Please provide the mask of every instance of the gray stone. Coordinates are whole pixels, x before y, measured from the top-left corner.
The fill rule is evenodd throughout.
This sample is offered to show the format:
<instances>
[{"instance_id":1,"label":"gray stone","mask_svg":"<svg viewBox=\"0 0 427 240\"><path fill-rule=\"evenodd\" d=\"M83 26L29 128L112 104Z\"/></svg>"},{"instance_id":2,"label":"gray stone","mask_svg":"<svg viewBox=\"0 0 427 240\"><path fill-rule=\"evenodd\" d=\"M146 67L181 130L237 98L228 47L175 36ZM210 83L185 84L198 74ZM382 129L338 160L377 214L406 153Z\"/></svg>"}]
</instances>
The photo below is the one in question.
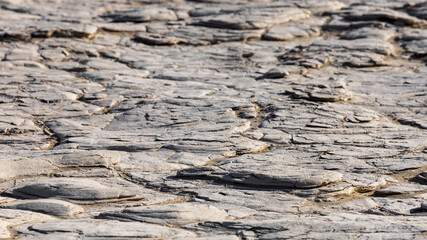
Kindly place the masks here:
<instances>
[{"instance_id":1,"label":"gray stone","mask_svg":"<svg viewBox=\"0 0 427 240\"><path fill-rule=\"evenodd\" d=\"M202 167L182 170L178 174L178 176L188 177L197 176L207 176L224 181L255 186L272 186L288 188L314 188L342 181L343 175L338 172L296 167L290 163L304 156L294 152L283 152L277 151L272 154L259 154L256 158L244 157L236 158L235 161L230 161L218 164L219 169ZM247 165L244 163L250 163Z\"/></svg>"},{"instance_id":2,"label":"gray stone","mask_svg":"<svg viewBox=\"0 0 427 240\"><path fill-rule=\"evenodd\" d=\"M22 200L14 202L4 204L0 205L3 208L16 209L33 211L60 217L71 217L78 214L83 212L84 210L83 208L77 205L60 200L52 199L38 199L36 200Z\"/></svg>"},{"instance_id":3,"label":"gray stone","mask_svg":"<svg viewBox=\"0 0 427 240\"><path fill-rule=\"evenodd\" d=\"M288 74L290 73L283 69L282 69L275 68L271 69L262 76L265 78L280 78L290 75Z\"/></svg>"},{"instance_id":4,"label":"gray stone","mask_svg":"<svg viewBox=\"0 0 427 240\"><path fill-rule=\"evenodd\" d=\"M41 58L38 52L38 47L34 45L30 44L20 44L12 48L6 53L5 60L13 61L16 60L40 60Z\"/></svg>"},{"instance_id":5,"label":"gray stone","mask_svg":"<svg viewBox=\"0 0 427 240\"><path fill-rule=\"evenodd\" d=\"M268 30L262 37L268 40L283 41L295 40L293 39L297 38L302 38L315 37L319 35L320 35L320 30L318 27L302 24L285 24L287 25L283 25L275 26Z\"/></svg>"},{"instance_id":6,"label":"gray stone","mask_svg":"<svg viewBox=\"0 0 427 240\"><path fill-rule=\"evenodd\" d=\"M353 97L353 93L348 90L346 84L341 80L330 79L323 82L325 83L321 85L320 81L315 85L309 83L303 84L295 84L296 86L289 90L286 91L296 97L308 99L313 101L328 102L343 102L350 101Z\"/></svg>"},{"instance_id":7,"label":"gray stone","mask_svg":"<svg viewBox=\"0 0 427 240\"><path fill-rule=\"evenodd\" d=\"M40 178L40 179L19 185L12 189L11 190L11 195L29 198L52 198L76 200L100 200L122 198L136 196L134 194L116 187L114 188L106 186L98 182L93 180L74 178Z\"/></svg>"},{"instance_id":8,"label":"gray stone","mask_svg":"<svg viewBox=\"0 0 427 240\"><path fill-rule=\"evenodd\" d=\"M196 235L189 231L161 226L152 224L135 222L124 222L87 219L77 219L73 220L52 221L41 223L37 223L20 227L18 231L21 236L31 238L38 238L53 235L53 238L58 237L58 235L64 233L70 234L74 237L81 238L160 238L196 237Z\"/></svg>"},{"instance_id":9,"label":"gray stone","mask_svg":"<svg viewBox=\"0 0 427 240\"><path fill-rule=\"evenodd\" d=\"M218 167L210 166L203 166L199 167L191 168L181 170L177 172L177 177L208 177L210 174L219 169Z\"/></svg>"},{"instance_id":10,"label":"gray stone","mask_svg":"<svg viewBox=\"0 0 427 240\"><path fill-rule=\"evenodd\" d=\"M260 39L264 31L262 30L244 30L222 29L213 29L205 27L183 26L175 30L168 31L163 33L141 33L135 34L135 39L136 41L151 45L174 45L182 43L182 44L205 45L224 42L237 41L246 41L252 39Z\"/></svg>"},{"instance_id":11,"label":"gray stone","mask_svg":"<svg viewBox=\"0 0 427 240\"><path fill-rule=\"evenodd\" d=\"M416 176L418 179L425 183L427 183L427 171L425 171L421 173Z\"/></svg>"},{"instance_id":12,"label":"gray stone","mask_svg":"<svg viewBox=\"0 0 427 240\"><path fill-rule=\"evenodd\" d=\"M409 7L408 12L412 15L414 15L419 18L423 19L427 19L427 6L426 2L421 2Z\"/></svg>"},{"instance_id":13,"label":"gray stone","mask_svg":"<svg viewBox=\"0 0 427 240\"><path fill-rule=\"evenodd\" d=\"M393 30L387 29L377 29L366 27L362 28L356 29L355 30L347 32L342 34L342 38L347 39L355 39L366 38L381 39L385 41L387 41L394 37L396 34Z\"/></svg>"},{"instance_id":14,"label":"gray stone","mask_svg":"<svg viewBox=\"0 0 427 240\"><path fill-rule=\"evenodd\" d=\"M424 40L417 40L411 41L405 44L405 49L408 51L417 55L425 55L427 52L425 51L427 44L427 39L422 39Z\"/></svg>"},{"instance_id":15,"label":"gray stone","mask_svg":"<svg viewBox=\"0 0 427 240\"><path fill-rule=\"evenodd\" d=\"M401 184L399 185L395 185L384 188L376 191L375 194L380 195L387 195L406 194L413 194L419 192L421 192L427 190L427 186L420 185L414 184Z\"/></svg>"},{"instance_id":16,"label":"gray stone","mask_svg":"<svg viewBox=\"0 0 427 240\"><path fill-rule=\"evenodd\" d=\"M174 11L170 10L166 8L158 7L147 7L135 7L127 9L122 10L118 10L104 14L102 17L111 18L115 22L138 22L159 21L164 21L177 20L177 17Z\"/></svg>"},{"instance_id":17,"label":"gray stone","mask_svg":"<svg viewBox=\"0 0 427 240\"><path fill-rule=\"evenodd\" d=\"M241 172L239 171L233 171L221 178L221 180L251 185L284 187L295 188L307 188L320 187L329 184L339 182L342 180L342 174L330 171L311 171L307 169L291 168L287 168L283 169L279 169L275 171L272 169L267 170L246 171Z\"/></svg>"},{"instance_id":18,"label":"gray stone","mask_svg":"<svg viewBox=\"0 0 427 240\"><path fill-rule=\"evenodd\" d=\"M22 176L30 176L38 173L42 173L46 174L54 172L56 170L61 169L83 167L101 167L110 168L120 162L120 156L118 153L110 151L93 151L89 152L85 151L81 151L59 150L60 151L53 152L48 156L45 154L31 154L27 152L27 154L21 153L21 156L15 156L7 154L4 154L4 158L1 159L3 167L3 171L0 173L0 177L4 179L12 178Z\"/></svg>"},{"instance_id":19,"label":"gray stone","mask_svg":"<svg viewBox=\"0 0 427 240\"><path fill-rule=\"evenodd\" d=\"M234 235L214 235L212 236L201 237L193 238L177 238L180 240L194 240L198 239L205 240L212 240L216 239L221 240L238 240L239 238L238 236Z\"/></svg>"},{"instance_id":20,"label":"gray stone","mask_svg":"<svg viewBox=\"0 0 427 240\"><path fill-rule=\"evenodd\" d=\"M353 7L355 8L341 10L336 12L344 17L345 19L353 21L386 21L398 23L402 23L408 25L414 25L420 23L420 20L407 14L406 13L385 8L378 8L366 6Z\"/></svg>"},{"instance_id":21,"label":"gray stone","mask_svg":"<svg viewBox=\"0 0 427 240\"><path fill-rule=\"evenodd\" d=\"M57 219L55 218L44 214L27 211L11 209L0 209L0 237L5 239L10 238L14 236L10 231L10 227L21 225L27 223L42 221L51 221Z\"/></svg>"},{"instance_id":22,"label":"gray stone","mask_svg":"<svg viewBox=\"0 0 427 240\"><path fill-rule=\"evenodd\" d=\"M273 9L263 8L250 8L248 9L244 9L235 13L231 14L223 14L212 16L207 16L201 17L191 22L191 24L204 26L221 28L238 29L258 29L272 27L270 26L286 23L290 21L295 21L299 20L304 19L310 16L310 12L306 10L303 10L295 8L277 8Z\"/></svg>"},{"instance_id":23,"label":"gray stone","mask_svg":"<svg viewBox=\"0 0 427 240\"><path fill-rule=\"evenodd\" d=\"M405 30L403 34L400 38L402 40L407 41L420 40L427 39L427 31L426 31L422 29L407 29L409 30Z\"/></svg>"},{"instance_id":24,"label":"gray stone","mask_svg":"<svg viewBox=\"0 0 427 240\"><path fill-rule=\"evenodd\" d=\"M54 27L56 27L56 28L53 33L54 36L61 37L76 37L80 38L82 37L89 38L93 38L96 34L98 30L98 28L92 25L72 24L66 24L64 23Z\"/></svg>"},{"instance_id":25,"label":"gray stone","mask_svg":"<svg viewBox=\"0 0 427 240\"><path fill-rule=\"evenodd\" d=\"M220 210L213 206L194 203L181 203L177 204L173 204L128 208L118 213L104 213L99 216L99 218L115 219L120 220L126 219L128 220L161 224L168 224L177 226L184 225L191 223L206 221L216 221L226 219L228 215L224 210Z\"/></svg>"},{"instance_id":26,"label":"gray stone","mask_svg":"<svg viewBox=\"0 0 427 240\"><path fill-rule=\"evenodd\" d=\"M153 45L174 45L179 43L185 41L185 39L174 37L168 37L163 35L157 34L152 34L146 33L148 34L139 33L135 35L135 40L138 41L148 44Z\"/></svg>"},{"instance_id":27,"label":"gray stone","mask_svg":"<svg viewBox=\"0 0 427 240\"><path fill-rule=\"evenodd\" d=\"M354 40L330 40L326 41L326 40L316 42L309 46L309 50L316 51L328 51L332 49L336 49L336 51L366 51L373 52L385 55L391 55L395 50L393 45L385 41L378 39L356 39Z\"/></svg>"},{"instance_id":28,"label":"gray stone","mask_svg":"<svg viewBox=\"0 0 427 240\"><path fill-rule=\"evenodd\" d=\"M365 211L368 213L382 215L408 216L426 216L422 209L422 202L425 197L423 198L419 195L412 198L398 199L390 199L386 198L382 199L378 199L376 200L379 205L378 208Z\"/></svg>"}]
</instances>

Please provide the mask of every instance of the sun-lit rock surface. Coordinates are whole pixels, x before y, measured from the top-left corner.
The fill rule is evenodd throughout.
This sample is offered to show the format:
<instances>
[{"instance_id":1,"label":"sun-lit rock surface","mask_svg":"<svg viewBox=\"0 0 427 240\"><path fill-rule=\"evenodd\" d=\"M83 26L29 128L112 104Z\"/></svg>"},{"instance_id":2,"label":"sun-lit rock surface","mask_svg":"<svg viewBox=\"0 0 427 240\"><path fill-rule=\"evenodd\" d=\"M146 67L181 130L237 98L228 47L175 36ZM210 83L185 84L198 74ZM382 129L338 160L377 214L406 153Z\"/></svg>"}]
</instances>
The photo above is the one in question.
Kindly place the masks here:
<instances>
[{"instance_id":1,"label":"sun-lit rock surface","mask_svg":"<svg viewBox=\"0 0 427 240\"><path fill-rule=\"evenodd\" d=\"M96 1L0 0L0 239L292 239L423 239L427 237L427 2L423 0L392 1L314 0L232 0L175 1L155 0L104 0Z\"/></svg>"}]
</instances>

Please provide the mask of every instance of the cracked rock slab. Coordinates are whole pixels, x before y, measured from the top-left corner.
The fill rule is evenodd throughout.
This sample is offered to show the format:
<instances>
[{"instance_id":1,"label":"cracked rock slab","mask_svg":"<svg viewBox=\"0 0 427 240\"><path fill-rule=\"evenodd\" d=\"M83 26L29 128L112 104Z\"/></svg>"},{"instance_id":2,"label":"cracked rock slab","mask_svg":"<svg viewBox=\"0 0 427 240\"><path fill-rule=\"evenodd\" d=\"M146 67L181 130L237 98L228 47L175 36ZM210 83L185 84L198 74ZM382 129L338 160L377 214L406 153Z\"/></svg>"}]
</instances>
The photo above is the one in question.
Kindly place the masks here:
<instances>
[{"instance_id":1,"label":"cracked rock slab","mask_svg":"<svg viewBox=\"0 0 427 240\"><path fill-rule=\"evenodd\" d=\"M34 181L23 183L10 190L10 193L15 196L27 198L52 198L76 200L99 200L123 198L136 196L134 194L116 187L114 188L106 186L97 181L81 178L41 178Z\"/></svg>"},{"instance_id":2,"label":"cracked rock slab","mask_svg":"<svg viewBox=\"0 0 427 240\"><path fill-rule=\"evenodd\" d=\"M1 208L14 209L26 210L30 211L37 212L60 217L70 217L80 213L84 212L83 208L79 206L65 201L54 199L37 199L35 200L20 200L13 202L0 205Z\"/></svg>"},{"instance_id":3,"label":"cracked rock slab","mask_svg":"<svg viewBox=\"0 0 427 240\"><path fill-rule=\"evenodd\" d=\"M304 84L294 84L295 86L291 89L287 92L299 98L303 98L314 101L327 102L343 102L350 101L353 97L353 93L350 91L348 89L345 82L341 81L337 81L330 79L325 81L324 85L319 83L322 82L318 80L316 85L309 82Z\"/></svg>"},{"instance_id":4,"label":"cracked rock slab","mask_svg":"<svg viewBox=\"0 0 427 240\"><path fill-rule=\"evenodd\" d=\"M4 179L12 178L22 176L29 176L38 173L51 173L59 169L83 167L101 167L110 168L120 162L120 156L118 153L111 151L80 151L58 150L47 155L43 153L32 154L29 152L22 152L18 155L3 154L1 161L3 165L3 171L0 172L0 176Z\"/></svg>"},{"instance_id":5,"label":"cracked rock slab","mask_svg":"<svg viewBox=\"0 0 427 240\"><path fill-rule=\"evenodd\" d=\"M400 185L395 185L391 186L375 191L375 194L383 196L392 195L404 194L408 194L426 191L427 190L427 186L415 184L402 184Z\"/></svg>"},{"instance_id":6,"label":"cracked rock slab","mask_svg":"<svg viewBox=\"0 0 427 240\"><path fill-rule=\"evenodd\" d=\"M269 186L293 188L312 188L319 187L334 183L340 182L343 176L342 173L330 171L312 170L301 168L290 168L278 169L275 171L272 169L266 169L251 171L232 171L228 174L224 175L220 180L257 186Z\"/></svg>"},{"instance_id":7,"label":"cracked rock slab","mask_svg":"<svg viewBox=\"0 0 427 240\"><path fill-rule=\"evenodd\" d=\"M21 225L27 223L42 221L49 221L57 219L55 218L44 214L27 211L11 209L0 209L0 238L5 238L5 239L9 238L13 236L9 230L9 227L12 226Z\"/></svg>"},{"instance_id":8,"label":"cracked rock slab","mask_svg":"<svg viewBox=\"0 0 427 240\"><path fill-rule=\"evenodd\" d=\"M183 177L205 177L216 179L223 181L260 187L265 186L302 189L309 188L316 188L335 183L341 182L343 178L342 173L335 171L329 171L321 169L315 169L293 166L292 162L299 158L304 158L303 154L299 155L294 153L281 152L279 151L274 154L262 154L255 158L247 157L241 157L234 160L218 164L215 168L209 167L201 167L190 169L186 169L178 171L178 176ZM277 156L276 154L285 154Z\"/></svg>"},{"instance_id":9,"label":"cracked rock slab","mask_svg":"<svg viewBox=\"0 0 427 240\"><path fill-rule=\"evenodd\" d=\"M156 7L147 7L144 6L140 7L135 7L127 9L110 12L102 15L102 17L111 19L115 22L139 22L160 21L166 21L177 20L177 17L174 11L170 10L166 8Z\"/></svg>"},{"instance_id":10,"label":"cracked rock slab","mask_svg":"<svg viewBox=\"0 0 427 240\"><path fill-rule=\"evenodd\" d=\"M169 224L177 226L204 221L221 220L226 219L228 215L225 211L209 205L194 203L181 203L179 204L157 205L131 208L127 208L120 212L115 213L113 212L100 214L98 218L124 220L146 222L158 224Z\"/></svg>"},{"instance_id":11,"label":"cracked rock slab","mask_svg":"<svg viewBox=\"0 0 427 240\"><path fill-rule=\"evenodd\" d=\"M76 220L70 220L54 221L42 223L37 223L19 227L18 231L19 235L28 239L34 239L42 237L62 238L63 237L86 238L102 239L103 238L168 238L189 237L193 237L197 236L193 232L156 225L152 224L136 222L122 222L111 220L74 219Z\"/></svg>"},{"instance_id":12,"label":"cracked rock slab","mask_svg":"<svg viewBox=\"0 0 427 240\"><path fill-rule=\"evenodd\" d=\"M310 16L310 12L306 10L302 10L297 8L252 8L248 9L245 9L233 14L222 14L214 16L207 16L201 17L189 23L194 25L198 25L217 28L240 29L240 30L249 29L259 29L271 27L271 26L286 23L290 21L295 21L299 20L304 19Z\"/></svg>"}]
</instances>

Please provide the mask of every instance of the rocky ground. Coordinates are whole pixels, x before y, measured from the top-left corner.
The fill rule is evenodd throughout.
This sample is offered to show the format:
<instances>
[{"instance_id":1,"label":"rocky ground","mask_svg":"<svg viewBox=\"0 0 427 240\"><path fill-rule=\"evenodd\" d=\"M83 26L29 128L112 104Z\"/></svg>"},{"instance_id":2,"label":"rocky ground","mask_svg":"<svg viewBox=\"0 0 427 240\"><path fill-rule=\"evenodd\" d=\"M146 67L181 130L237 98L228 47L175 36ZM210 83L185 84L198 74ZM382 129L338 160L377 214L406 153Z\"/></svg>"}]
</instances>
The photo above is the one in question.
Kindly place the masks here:
<instances>
[{"instance_id":1,"label":"rocky ground","mask_svg":"<svg viewBox=\"0 0 427 240\"><path fill-rule=\"evenodd\" d=\"M67 0L0 0L0 239L132 239L136 238L175 239L427 239L427 2L423 0L305 0L227 0L105 0L99 1Z\"/></svg>"}]
</instances>

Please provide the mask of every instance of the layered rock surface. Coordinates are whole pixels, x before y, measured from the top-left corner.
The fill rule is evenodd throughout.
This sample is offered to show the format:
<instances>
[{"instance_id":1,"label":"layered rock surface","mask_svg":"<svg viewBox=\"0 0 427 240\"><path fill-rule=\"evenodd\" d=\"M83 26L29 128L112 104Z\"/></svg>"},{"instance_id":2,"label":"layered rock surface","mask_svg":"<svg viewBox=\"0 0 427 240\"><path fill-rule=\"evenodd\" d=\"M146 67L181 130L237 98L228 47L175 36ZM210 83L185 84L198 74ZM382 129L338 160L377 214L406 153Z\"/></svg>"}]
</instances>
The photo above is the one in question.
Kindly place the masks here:
<instances>
[{"instance_id":1,"label":"layered rock surface","mask_svg":"<svg viewBox=\"0 0 427 240\"><path fill-rule=\"evenodd\" d=\"M425 0L398 1L386 0L364 1L342 0L279 1L271 0L147 1L108 0L94 1L0 0L0 239L290 239L416 239L425 239L427 230L427 84L427 4Z\"/></svg>"}]
</instances>

